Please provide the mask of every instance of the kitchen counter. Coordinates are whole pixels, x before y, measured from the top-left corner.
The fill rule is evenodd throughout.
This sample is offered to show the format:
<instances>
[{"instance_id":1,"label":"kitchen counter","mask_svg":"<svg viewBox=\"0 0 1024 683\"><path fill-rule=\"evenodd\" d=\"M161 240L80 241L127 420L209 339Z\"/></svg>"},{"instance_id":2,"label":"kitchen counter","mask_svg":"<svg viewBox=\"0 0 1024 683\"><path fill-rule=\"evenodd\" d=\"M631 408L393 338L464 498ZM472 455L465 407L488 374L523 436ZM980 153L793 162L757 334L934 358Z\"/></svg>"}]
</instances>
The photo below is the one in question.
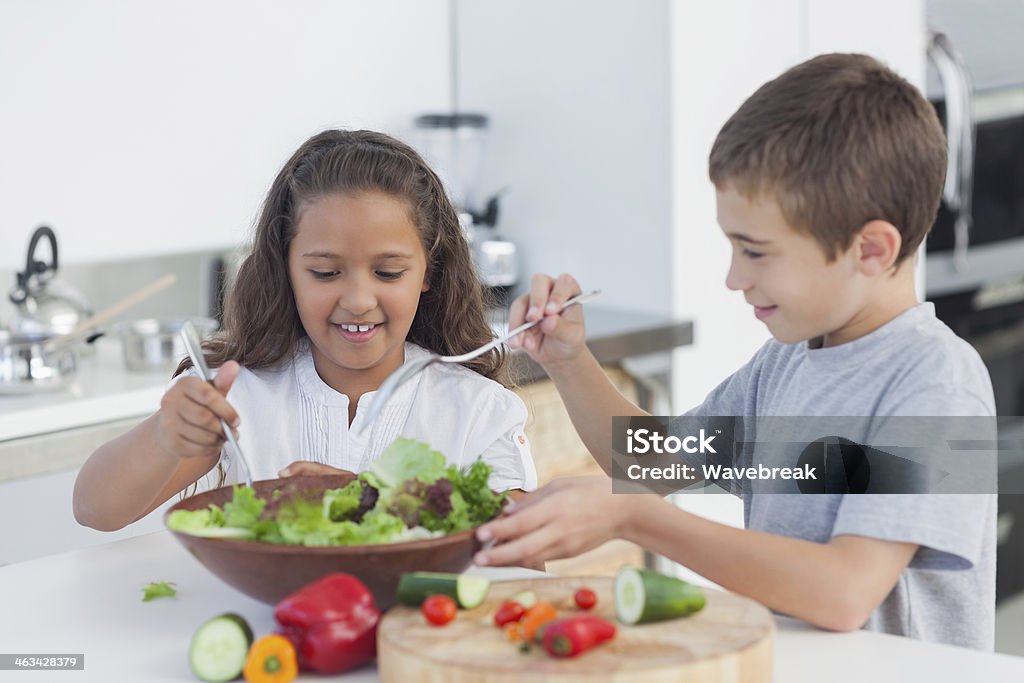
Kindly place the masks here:
<instances>
[{"instance_id":1,"label":"kitchen counter","mask_svg":"<svg viewBox=\"0 0 1024 683\"><path fill-rule=\"evenodd\" d=\"M171 374L167 372L147 373L129 373L124 369L119 340L105 337L96 341L96 354L82 359L77 377L68 390L24 396L0 396L0 442L41 434L132 418L140 418L156 411ZM612 365L628 358L668 351L675 347L692 343L692 322L674 321L665 317L588 305L586 312L588 324L588 343L600 362ZM543 370L521 351L512 356L512 366L518 382L526 383L545 377ZM499 318L494 325L499 328L504 325Z\"/></svg>"},{"instance_id":2,"label":"kitchen counter","mask_svg":"<svg viewBox=\"0 0 1024 683\"><path fill-rule=\"evenodd\" d=\"M5 616L0 622L0 644L4 654L84 654L84 671L46 672L1 672L3 681L193 681L186 655L191 635L204 620L230 610L247 618L259 636L273 629L272 608L236 592L208 572L166 531L162 531L127 540L0 567L0 600ZM845 634L828 633L789 618L777 618L774 680L789 683L914 681L1024 681L1024 659L861 631ZM141 587L152 581L175 581L179 593L175 598L141 602ZM526 569L475 568L470 571L498 580L529 578L540 574ZM330 680L369 683L379 680L374 666ZM317 675L302 675L301 680L325 680Z\"/></svg>"},{"instance_id":3,"label":"kitchen counter","mask_svg":"<svg viewBox=\"0 0 1024 683\"><path fill-rule=\"evenodd\" d=\"M75 380L64 390L23 395L0 395L0 442L19 438L108 422L149 414L155 411L170 378L171 372L143 373L129 372L124 368L120 340L103 337L94 343L95 353L81 358Z\"/></svg>"}]
</instances>

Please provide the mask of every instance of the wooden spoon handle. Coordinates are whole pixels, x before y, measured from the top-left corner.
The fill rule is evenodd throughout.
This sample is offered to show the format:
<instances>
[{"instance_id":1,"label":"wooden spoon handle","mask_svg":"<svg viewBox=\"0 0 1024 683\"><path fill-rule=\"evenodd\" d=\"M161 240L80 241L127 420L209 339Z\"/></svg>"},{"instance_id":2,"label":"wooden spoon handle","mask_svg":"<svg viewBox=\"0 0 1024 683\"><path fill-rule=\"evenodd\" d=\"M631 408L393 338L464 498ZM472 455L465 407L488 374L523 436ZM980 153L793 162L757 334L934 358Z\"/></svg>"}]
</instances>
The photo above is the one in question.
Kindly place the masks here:
<instances>
[{"instance_id":1,"label":"wooden spoon handle","mask_svg":"<svg viewBox=\"0 0 1024 683\"><path fill-rule=\"evenodd\" d=\"M62 341L67 341L83 336L90 330L112 319L131 307L136 305L176 282L177 275L170 273L149 284L104 310L90 317L76 326Z\"/></svg>"}]
</instances>

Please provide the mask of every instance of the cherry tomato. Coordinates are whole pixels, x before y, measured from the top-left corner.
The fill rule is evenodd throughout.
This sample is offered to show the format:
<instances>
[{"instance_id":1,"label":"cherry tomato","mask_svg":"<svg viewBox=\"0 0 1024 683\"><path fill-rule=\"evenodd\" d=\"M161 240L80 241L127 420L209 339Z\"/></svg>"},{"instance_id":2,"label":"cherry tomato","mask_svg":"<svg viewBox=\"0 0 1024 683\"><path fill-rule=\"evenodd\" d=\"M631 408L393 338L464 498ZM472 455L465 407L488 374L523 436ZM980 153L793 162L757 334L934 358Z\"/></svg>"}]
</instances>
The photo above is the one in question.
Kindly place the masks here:
<instances>
[{"instance_id":1,"label":"cherry tomato","mask_svg":"<svg viewBox=\"0 0 1024 683\"><path fill-rule=\"evenodd\" d=\"M502 602L494 617L494 623L500 627L510 623L517 622L522 618L526 610L519 602L508 600Z\"/></svg>"},{"instance_id":2,"label":"cherry tomato","mask_svg":"<svg viewBox=\"0 0 1024 683\"><path fill-rule=\"evenodd\" d=\"M590 610L597 604L597 597L594 591L588 588L582 588L575 591L574 598L577 607L583 610Z\"/></svg>"},{"instance_id":3,"label":"cherry tomato","mask_svg":"<svg viewBox=\"0 0 1024 683\"><path fill-rule=\"evenodd\" d=\"M442 626L447 624L453 620L456 616L457 608L455 601L450 597L446 595L431 595L425 599L421 606L421 611L428 622L436 626Z\"/></svg>"}]
</instances>

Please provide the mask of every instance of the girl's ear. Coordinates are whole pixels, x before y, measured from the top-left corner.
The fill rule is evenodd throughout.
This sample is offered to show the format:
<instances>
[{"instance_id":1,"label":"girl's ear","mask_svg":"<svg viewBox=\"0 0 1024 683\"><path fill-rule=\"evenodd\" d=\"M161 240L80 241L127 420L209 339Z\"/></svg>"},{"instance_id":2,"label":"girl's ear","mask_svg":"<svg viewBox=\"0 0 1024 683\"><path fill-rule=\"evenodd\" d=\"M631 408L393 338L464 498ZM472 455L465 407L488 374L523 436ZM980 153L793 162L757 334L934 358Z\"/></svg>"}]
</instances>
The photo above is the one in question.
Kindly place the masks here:
<instances>
[{"instance_id":1,"label":"girl's ear","mask_svg":"<svg viewBox=\"0 0 1024 683\"><path fill-rule=\"evenodd\" d=\"M430 288L429 275L425 274L423 279L423 283L421 289L421 293L427 292Z\"/></svg>"},{"instance_id":2,"label":"girl's ear","mask_svg":"<svg viewBox=\"0 0 1024 683\"><path fill-rule=\"evenodd\" d=\"M872 220L865 224L856 237L855 244L857 248L858 260L857 266L859 271L866 276L878 275L888 271L894 266L902 245L902 238L898 229L891 223L881 220Z\"/></svg>"}]
</instances>

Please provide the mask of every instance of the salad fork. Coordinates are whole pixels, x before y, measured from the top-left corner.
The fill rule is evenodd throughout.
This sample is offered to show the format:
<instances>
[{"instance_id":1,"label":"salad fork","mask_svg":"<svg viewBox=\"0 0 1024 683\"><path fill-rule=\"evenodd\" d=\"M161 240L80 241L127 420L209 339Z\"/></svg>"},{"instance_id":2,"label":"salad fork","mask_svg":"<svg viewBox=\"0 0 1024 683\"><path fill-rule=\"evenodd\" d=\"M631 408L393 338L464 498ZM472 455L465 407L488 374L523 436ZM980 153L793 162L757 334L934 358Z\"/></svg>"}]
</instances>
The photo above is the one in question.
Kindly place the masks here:
<instances>
[{"instance_id":1,"label":"salad fork","mask_svg":"<svg viewBox=\"0 0 1024 683\"><path fill-rule=\"evenodd\" d=\"M209 370L204 357L198 335L193 325L189 320L182 325L181 336L190 358L200 379L206 382L212 382ZM247 460L233 434L231 429L224 419L220 419L220 423L227 441L237 456L245 484L252 488L251 470Z\"/></svg>"},{"instance_id":2,"label":"salad fork","mask_svg":"<svg viewBox=\"0 0 1024 683\"><path fill-rule=\"evenodd\" d=\"M428 366L435 363L463 363L473 359L495 348L543 321L543 317L537 320L526 322L502 336L474 350L459 355L443 356L433 353L405 364L390 374L382 383L378 389L366 417L358 431L364 430L380 413L386 403L399 387ZM570 306L584 303L600 294L600 290L595 290L588 293L578 295L567 300L558 310L559 314Z\"/></svg>"}]
</instances>

